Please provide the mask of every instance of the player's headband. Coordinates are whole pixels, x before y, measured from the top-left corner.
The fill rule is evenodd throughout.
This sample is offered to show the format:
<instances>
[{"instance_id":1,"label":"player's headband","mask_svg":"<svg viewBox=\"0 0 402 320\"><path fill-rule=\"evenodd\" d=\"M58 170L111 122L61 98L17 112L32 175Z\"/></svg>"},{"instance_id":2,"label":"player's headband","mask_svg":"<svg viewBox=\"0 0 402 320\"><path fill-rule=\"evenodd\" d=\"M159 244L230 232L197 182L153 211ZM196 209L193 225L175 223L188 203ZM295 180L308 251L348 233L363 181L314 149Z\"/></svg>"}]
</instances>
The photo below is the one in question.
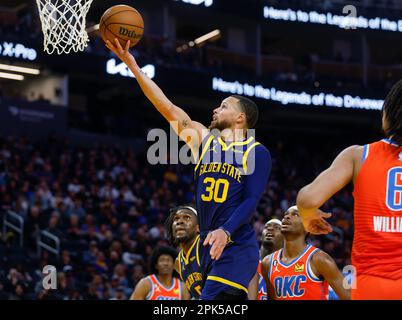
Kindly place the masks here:
<instances>
[{"instance_id":1,"label":"player's headband","mask_svg":"<svg viewBox=\"0 0 402 320\"><path fill-rule=\"evenodd\" d=\"M298 211L298 207L295 205L290 207L287 209L287 212L291 210L295 210Z\"/></svg>"},{"instance_id":2,"label":"player's headband","mask_svg":"<svg viewBox=\"0 0 402 320\"><path fill-rule=\"evenodd\" d=\"M197 211L192 207L190 206L179 206L176 211L176 213L181 210L185 209L190 210L195 216L199 216L198 215Z\"/></svg>"},{"instance_id":3,"label":"player's headband","mask_svg":"<svg viewBox=\"0 0 402 320\"><path fill-rule=\"evenodd\" d=\"M281 226L282 224L282 222L278 219L272 219L268 221L267 224L272 223L273 223L277 224Z\"/></svg>"}]
</instances>

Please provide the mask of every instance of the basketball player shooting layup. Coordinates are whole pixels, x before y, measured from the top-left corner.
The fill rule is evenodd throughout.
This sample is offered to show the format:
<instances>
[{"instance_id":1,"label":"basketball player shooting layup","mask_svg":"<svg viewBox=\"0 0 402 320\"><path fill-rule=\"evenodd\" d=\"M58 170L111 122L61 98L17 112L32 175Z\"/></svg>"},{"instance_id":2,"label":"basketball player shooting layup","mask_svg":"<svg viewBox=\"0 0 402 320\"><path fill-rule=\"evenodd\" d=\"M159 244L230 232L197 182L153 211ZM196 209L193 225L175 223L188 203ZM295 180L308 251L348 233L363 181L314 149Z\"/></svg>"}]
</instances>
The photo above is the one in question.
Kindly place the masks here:
<instances>
[{"instance_id":1,"label":"basketball player shooting layup","mask_svg":"<svg viewBox=\"0 0 402 320\"><path fill-rule=\"evenodd\" d=\"M203 125L191 119L185 111L173 104L156 84L143 73L128 50L130 46L129 40L123 49L116 38L113 44L107 40L106 46L112 51L125 63L135 76L144 93L158 111L170 122L175 121L178 125L172 125L177 134L190 148L195 159L199 159L195 167L196 187L196 202L199 219L201 243L201 268L203 279L201 300L222 299L247 299L247 286L257 270L259 255L257 239L250 221L267 183L271 169L271 160L269 151L252 137L246 138L247 129L254 128L258 118L258 109L254 102L241 96L231 96L223 100L220 106L214 109L209 130ZM211 129L221 132L216 135L212 134ZM189 130L194 133L189 139Z\"/></svg>"},{"instance_id":2,"label":"basketball player shooting layup","mask_svg":"<svg viewBox=\"0 0 402 320\"><path fill-rule=\"evenodd\" d=\"M340 153L329 168L320 174L313 182L302 189L298 194L297 203L306 230L314 234L325 234L331 231L331 226L323 219L331 216L317 209L352 180L354 185L354 239L352 251L352 263L357 271L356 288L352 289L352 299L402 299L402 81L399 81L391 90L385 99L382 112L382 127L387 139L362 146L351 146Z\"/></svg>"}]
</instances>

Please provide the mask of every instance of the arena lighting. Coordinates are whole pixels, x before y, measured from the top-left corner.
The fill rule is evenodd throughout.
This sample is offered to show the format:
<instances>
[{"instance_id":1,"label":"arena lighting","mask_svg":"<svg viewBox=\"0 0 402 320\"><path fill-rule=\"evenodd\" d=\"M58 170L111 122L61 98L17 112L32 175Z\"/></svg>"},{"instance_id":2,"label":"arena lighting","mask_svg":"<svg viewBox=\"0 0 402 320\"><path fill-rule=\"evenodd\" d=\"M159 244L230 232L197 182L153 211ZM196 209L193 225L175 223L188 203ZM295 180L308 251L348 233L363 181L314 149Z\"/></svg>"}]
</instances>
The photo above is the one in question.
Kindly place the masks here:
<instances>
[{"instance_id":1,"label":"arena lighting","mask_svg":"<svg viewBox=\"0 0 402 320\"><path fill-rule=\"evenodd\" d=\"M194 40L194 43L197 45L199 45L209 40L211 41L220 36L221 33L219 29L217 29L200 37Z\"/></svg>"},{"instance_id":2,"label":"arena lighting","mask_svg":"<svg viewBox=\"0 0 402 320\"><path fill-rule=\"evenodd\" d=\"M8 79L21 81L24 80L24 76L16 74L7 73L3 72L0 72L0 78L3 78Z\"/></svg>"},{"instance_id":3,"label":"arena lighting","mask_svg":"<svg viewBox=\"0 0 402 320\"><path fill-rule=\"evenodd\" d=\"M317 94L311 94L304 92L293 92L281 90L274 87L266 88L259 84L257 85L253 85L246 83L241 83L238 81L227 81L215 76L212 80L212 91L242 95L277 102L285 106L289 104L296 105L302 105L308 107L330 107L354 109L377 110L381 110L383 105L383 100L370 99L357 96L346 95L342 96L336 96L329 92L321 92Z\"/></svg>"},{"instance_id":4,"label":"arena lighting","mask_svg":"<svg viewBox=\"0 0 402 320\"><path fill-rule=\"evenodd\" d=\"M17 72L29 74L35 75L39 75L41 70L37 69L30 68L15 66L3 64L0 64L0 70L12 71Z\"/></svg>"},{"instance_id":5,"label":"arena lighting","mask_svg":"<svg viewBox=\"0 0 402 320\"><path fill-rule=\"evenodd\" d=\"M179 53L180 53L186 50L190 47L194 47L195 45L199 46L203 44L204 42L208 41L212 41L216 40L220 37L221 33L219 29L217 29L204 35L198 38L193 41L188 42L188 44L183 44L185 45L180 46L175 50Z\"/></svg>"}]
</instances>

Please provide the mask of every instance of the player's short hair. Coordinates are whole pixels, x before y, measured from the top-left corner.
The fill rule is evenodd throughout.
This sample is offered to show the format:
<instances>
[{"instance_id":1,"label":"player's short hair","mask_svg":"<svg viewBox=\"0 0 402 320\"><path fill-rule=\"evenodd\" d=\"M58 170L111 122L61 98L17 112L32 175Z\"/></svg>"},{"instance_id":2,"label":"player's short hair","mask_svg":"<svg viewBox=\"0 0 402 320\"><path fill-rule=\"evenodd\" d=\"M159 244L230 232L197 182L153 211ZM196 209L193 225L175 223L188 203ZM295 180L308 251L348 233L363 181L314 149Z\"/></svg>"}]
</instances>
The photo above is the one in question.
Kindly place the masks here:
<instances>
[{"instance_id":1,"label":"player's short hair","mask_svg":"<svg viewBox=\"0 0 402 320\"><path fill-rule=\"evenodd\" d=\"M242 110L242 112L244 112L246 116L247 126L249 128L254 128L258 120L259 112L258 108L255 102L245 97L237 95L233 95L230 97L233 97L237 99L240 106Z\"/></svg>"},{"instance_id":2,"label":"player's short hair","mask_svg":"<svg viewBox=\"0 0 402 320\"><path fill-rule=\"evenodd\" d=\"M172 258L174 262L178 254L176 250L174 248L166 246L160 246L162 247L157 247L153 252L150 259L150 262L149 266L151 274L157 274L158 271L156 267L159 257L163 255L168 255L172 257Z\"/></svg>"},{"instance_id":3,"label":"player's short hair","mask_svg":"<svg viewBox=\"0 0 402 320\"><path fill-rule=\"evenodd\" d=\"M198 218L197 212L194 206L192 205L183 205L172 208L169 212L169 215L165 222L165 228L167 235L168 240L169 240L171 244L177 245L176 240L173 235L173 231L172 228L175 214L179 211L182 210L187 210L191 212L192 214Z\"/></svg>"},{"instance_id":4,"label":"player's short hair","mask_svg":"<svg viewBox=\"0 0 402 320\"><path fill-rule=\"evenodd\" d=\"M385 116L388 123L388 128L384 128L384 132L386 137L390 138L400 146L402 146L402 79L393 86L388 94L385 99L383 106L382 112L385 112Z\"/></svg>"}]
</instances>

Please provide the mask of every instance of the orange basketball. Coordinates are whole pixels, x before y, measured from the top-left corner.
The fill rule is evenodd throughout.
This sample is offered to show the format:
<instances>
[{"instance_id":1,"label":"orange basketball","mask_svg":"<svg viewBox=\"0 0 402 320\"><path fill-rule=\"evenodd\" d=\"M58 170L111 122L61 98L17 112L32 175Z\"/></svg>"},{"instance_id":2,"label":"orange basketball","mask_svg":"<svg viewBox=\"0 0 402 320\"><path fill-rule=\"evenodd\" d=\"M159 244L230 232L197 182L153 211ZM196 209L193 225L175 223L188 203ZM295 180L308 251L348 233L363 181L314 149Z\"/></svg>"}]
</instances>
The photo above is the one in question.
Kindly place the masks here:
<instances>
[{"instance_id":1,"label":"orange basketball","mask_svg":"<svg viewBox=\"0 0 402 320\"><path fill-rule=\"evenodd\" d=\"M123 48L125 47L127 41L130 40L130 47L135 46L142 38L144 31L144 22L140 13L135 9L126 5L115 5L107 10L102 16L99 24L99 28L101 36L104 41L108 40L114 43L114 38L118 39Z\"/></svg>"}]
</instances>

